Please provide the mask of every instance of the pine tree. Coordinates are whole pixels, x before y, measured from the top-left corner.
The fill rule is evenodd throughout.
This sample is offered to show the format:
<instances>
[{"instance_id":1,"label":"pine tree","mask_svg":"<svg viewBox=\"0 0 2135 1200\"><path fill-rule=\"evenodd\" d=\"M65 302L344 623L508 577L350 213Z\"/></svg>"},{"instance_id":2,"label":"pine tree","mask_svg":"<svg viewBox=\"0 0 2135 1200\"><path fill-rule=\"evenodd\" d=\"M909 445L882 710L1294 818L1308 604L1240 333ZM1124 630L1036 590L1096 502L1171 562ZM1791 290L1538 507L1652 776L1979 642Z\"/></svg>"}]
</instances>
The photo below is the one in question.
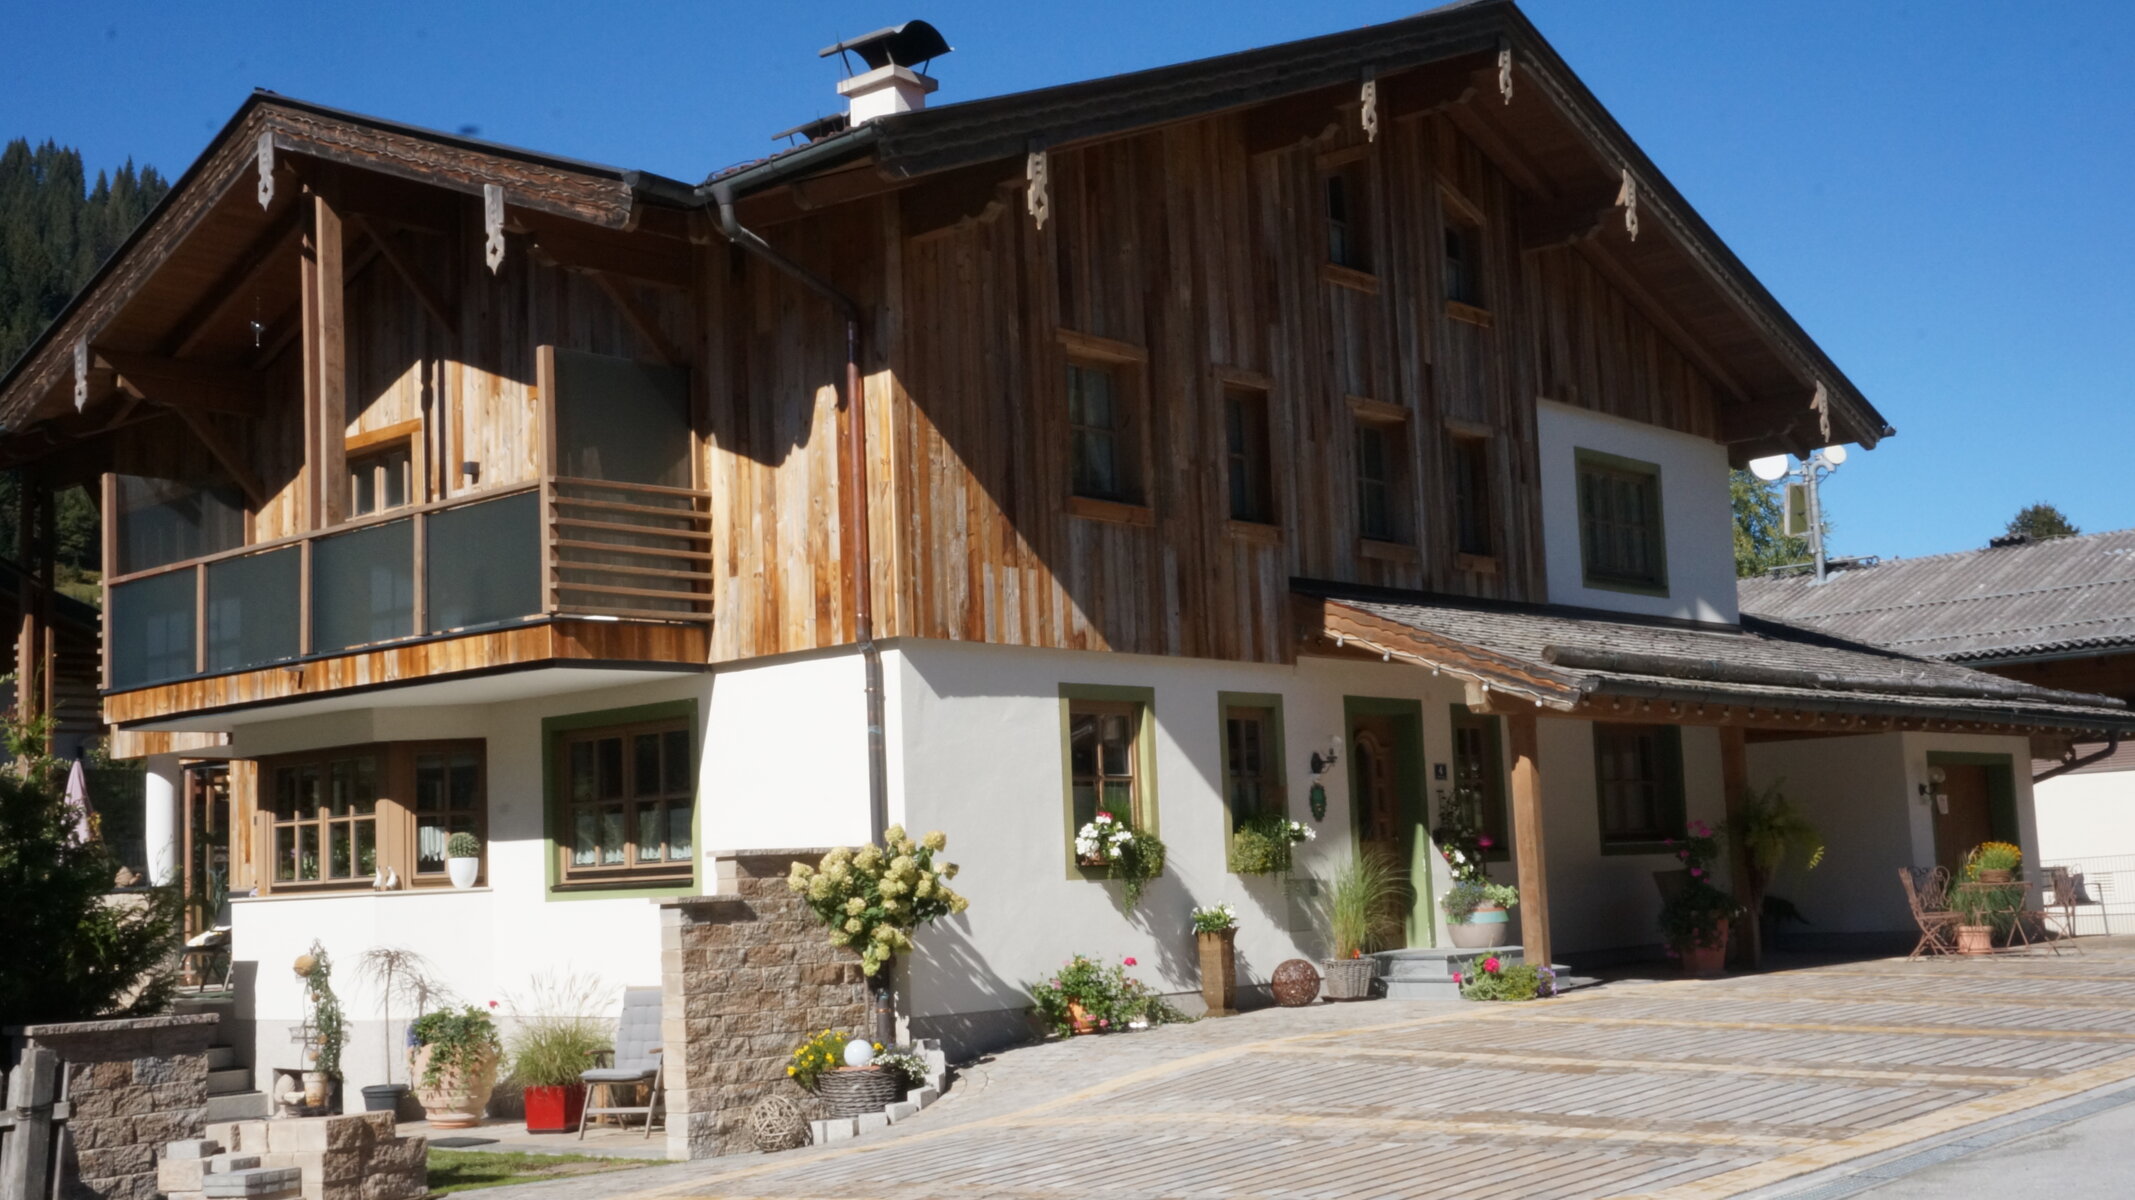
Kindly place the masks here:
<instances>
[{"instance_id":1,"label":"pine tree","mask_svg":"<svg viewBox=\"0 0 2135 1200\"><path fill-rule=\"evenodd\" d=\"M2054 506L2045 502L2025 506L2006 525L2006 537L2026 537L2034 541L2079 535L2082 531Z\"/></svg>"}]
</instances>

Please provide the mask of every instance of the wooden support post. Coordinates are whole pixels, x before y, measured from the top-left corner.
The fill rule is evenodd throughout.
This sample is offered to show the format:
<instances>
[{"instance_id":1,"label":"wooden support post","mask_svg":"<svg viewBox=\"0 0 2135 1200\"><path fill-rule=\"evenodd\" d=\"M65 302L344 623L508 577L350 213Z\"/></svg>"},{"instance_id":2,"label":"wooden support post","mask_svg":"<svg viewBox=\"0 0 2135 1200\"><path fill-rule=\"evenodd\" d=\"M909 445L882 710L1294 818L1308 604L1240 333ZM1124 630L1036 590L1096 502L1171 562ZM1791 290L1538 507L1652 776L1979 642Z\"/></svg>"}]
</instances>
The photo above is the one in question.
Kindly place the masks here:
<instances>
[{"instance_id":1,"label":"wooden support post","mask_svg":"<svg viewBox=\"0 0 2135 1200\"><path fill-rule=\"evenodd\" d=\"M1552 966L1544 831L1542 821L1543 797L1538 758L1538 721L1532 711L1516 711L1506 714L1505 722L1511 761L1511 804L1520 901L1522 959L1540 967Z\"/></svg>"},{"instance_id":2,"label":"wooden support post","mask_svg":"<svg viewBox=\"0 0 2135 1200\"><path fill-rule=\"evenodd\" d=\"M1757 900L1750 886L1750 865L1740 832L1742 804L1749 785L1746 746L1746 729L1738 724L1719 727L1721 776L1730 868L1731 893L1746 908L1733 944L1740 949L1732 951L1729 958L1745 962L1754 969L1761 965L1761 914L1757 910Z\"/></svg>"},{"instance_id":3,"label":"wooden support post","mask_svg":"<svg viewBox=\"0 0 2135 1200\"><path fill-rule=\"evenodd\" d=\"M324 528L338 523L342 515L345 468L344 438L347 424L343 309L345 285L343 224L338 209L324 194L313 192L308 208L309 225L301 291L305 397L306 466L309 472L310 528Z\"/></svg>"}]
</instances>

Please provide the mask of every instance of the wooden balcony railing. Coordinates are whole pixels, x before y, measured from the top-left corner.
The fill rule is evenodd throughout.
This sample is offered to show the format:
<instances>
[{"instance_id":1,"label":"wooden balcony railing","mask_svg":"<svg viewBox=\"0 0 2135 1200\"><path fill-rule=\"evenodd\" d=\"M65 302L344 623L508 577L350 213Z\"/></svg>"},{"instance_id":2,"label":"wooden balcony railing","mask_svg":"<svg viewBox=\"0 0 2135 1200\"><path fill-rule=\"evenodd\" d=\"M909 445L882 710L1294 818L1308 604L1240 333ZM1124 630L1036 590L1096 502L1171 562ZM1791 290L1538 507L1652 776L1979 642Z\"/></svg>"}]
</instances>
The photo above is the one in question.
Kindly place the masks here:
<instances>
[{"instance_id":1,"label":"wooden balcony railing","mask_svg":"<svg viewBox=\"0 0 2135 1200\"><path fill-rule=\"evenodd\" d=\"M400 641L516 624L567 614L683 622L711 620L709 493L648 485L552 478L373 514L335 526L112 577L106 591L104 687L120 690L317 658Z\"/></svg>"}]
</instances>

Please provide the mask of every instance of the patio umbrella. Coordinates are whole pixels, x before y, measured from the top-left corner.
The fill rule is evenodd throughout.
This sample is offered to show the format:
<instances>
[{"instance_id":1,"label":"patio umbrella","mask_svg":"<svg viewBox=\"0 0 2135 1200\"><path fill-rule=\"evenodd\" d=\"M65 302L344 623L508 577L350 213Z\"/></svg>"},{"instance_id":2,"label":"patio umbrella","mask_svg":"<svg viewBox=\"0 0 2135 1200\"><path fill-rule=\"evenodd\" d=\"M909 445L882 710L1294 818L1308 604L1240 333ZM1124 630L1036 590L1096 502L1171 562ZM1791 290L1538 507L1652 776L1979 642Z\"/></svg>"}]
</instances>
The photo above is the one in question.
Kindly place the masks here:
<instances>
[{"instance_id":1,"label":"patio umbrella","mask_svg":"<svg viewBox=\"0 0 2135 1200\"><path fill-rule=\"evenodd\" d=\"M79 814L74 832L75 841L84 845L94 839L94 824L85 771L81 761L78 757L72 764L65 789L65 800L78 808Z\"/></svg>"}]
</instances>

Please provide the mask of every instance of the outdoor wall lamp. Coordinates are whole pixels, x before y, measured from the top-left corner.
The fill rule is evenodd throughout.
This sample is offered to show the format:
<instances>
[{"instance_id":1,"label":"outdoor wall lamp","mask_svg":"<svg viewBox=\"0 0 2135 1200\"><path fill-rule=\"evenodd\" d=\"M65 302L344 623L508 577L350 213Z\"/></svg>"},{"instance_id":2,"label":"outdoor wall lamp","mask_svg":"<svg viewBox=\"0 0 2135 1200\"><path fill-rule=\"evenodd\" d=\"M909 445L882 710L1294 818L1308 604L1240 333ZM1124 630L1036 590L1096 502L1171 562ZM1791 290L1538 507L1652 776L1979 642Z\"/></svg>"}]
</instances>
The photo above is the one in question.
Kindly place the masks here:
<instances>
[{"instance_id":1,"label":"outdoor wall lamp","mask_svg":"<svg viewBox=\"0 0 2135 1200\"><path fill-rule=\"evenodd\" d=\"M1948 810L1947 796L1941 789L1947 778L1945 770L1941 766L1929 767L1927 781L1918 785L1921 804L1934 804L1939 811L1946 814Z\"/></svg>"},{"instance_id":2,"label":"outdoor wall lamp","mask_svg":"<svg viewBox=\"0 0 2135 1200\"><path fill-rule=\"evenodd\" d=\"M1320 751L1314 751L1310 757L1310 769L1312 774L1316 776L1322 775L1339 761L1340 737L1330 737L1324 756Z\"/></svg>"}]
</instances>

